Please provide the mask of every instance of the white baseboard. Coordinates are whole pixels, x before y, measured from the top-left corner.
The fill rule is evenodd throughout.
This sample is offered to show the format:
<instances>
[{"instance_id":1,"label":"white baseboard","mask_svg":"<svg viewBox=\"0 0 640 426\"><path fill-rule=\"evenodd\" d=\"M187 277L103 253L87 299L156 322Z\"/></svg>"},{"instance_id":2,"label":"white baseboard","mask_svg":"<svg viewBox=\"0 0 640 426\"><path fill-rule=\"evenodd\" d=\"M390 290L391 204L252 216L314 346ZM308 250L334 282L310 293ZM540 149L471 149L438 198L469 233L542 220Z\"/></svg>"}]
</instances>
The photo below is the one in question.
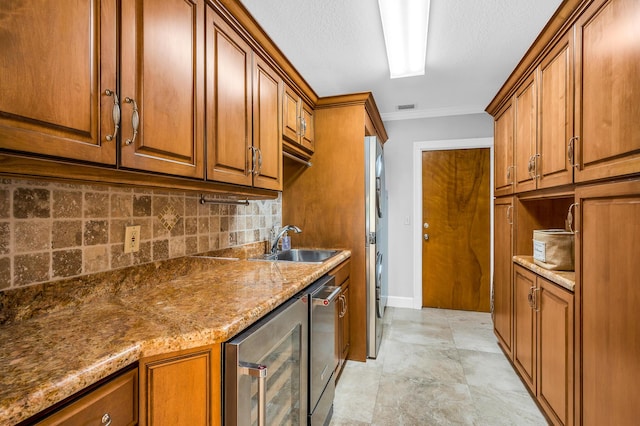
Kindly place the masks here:
<instances>
[{"instance_id":1,"label":"white baseboard","mask_svg":"<svg viewBox=\"0 0 640 426\"><path fill-rule=\"evenodd\" d=\"M387 306L399 308L408 308L413 309L414 307L414 302L413 298L409 297L404 297L388 296L387 302Z\"/></svg>"}]
</instances>

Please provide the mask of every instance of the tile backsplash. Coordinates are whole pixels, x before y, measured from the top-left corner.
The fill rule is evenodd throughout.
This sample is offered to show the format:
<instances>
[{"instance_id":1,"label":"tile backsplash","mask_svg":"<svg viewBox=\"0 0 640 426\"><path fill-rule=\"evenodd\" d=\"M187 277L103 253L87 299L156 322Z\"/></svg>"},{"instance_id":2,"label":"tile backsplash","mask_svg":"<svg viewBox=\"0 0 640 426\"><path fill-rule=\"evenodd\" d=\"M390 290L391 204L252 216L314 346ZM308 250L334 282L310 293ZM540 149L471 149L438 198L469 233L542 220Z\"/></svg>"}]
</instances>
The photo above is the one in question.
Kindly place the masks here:
<instances>
[{"instance_id":1,"label":"tile backsplash","mask_svg":"<svg viewBox=\"0 0 640 426\"><path fill-rule=\"evenodd\" d=\"M247 206L215 204L201 205L197 193L117 186L85 185L33 180L0 179L0 290L110 270L269 239L272 227L281 225L281 199L253 201ZM124 254L124 238L126 225L140 225L140 251Z\"/></svg>"}]
</instances>

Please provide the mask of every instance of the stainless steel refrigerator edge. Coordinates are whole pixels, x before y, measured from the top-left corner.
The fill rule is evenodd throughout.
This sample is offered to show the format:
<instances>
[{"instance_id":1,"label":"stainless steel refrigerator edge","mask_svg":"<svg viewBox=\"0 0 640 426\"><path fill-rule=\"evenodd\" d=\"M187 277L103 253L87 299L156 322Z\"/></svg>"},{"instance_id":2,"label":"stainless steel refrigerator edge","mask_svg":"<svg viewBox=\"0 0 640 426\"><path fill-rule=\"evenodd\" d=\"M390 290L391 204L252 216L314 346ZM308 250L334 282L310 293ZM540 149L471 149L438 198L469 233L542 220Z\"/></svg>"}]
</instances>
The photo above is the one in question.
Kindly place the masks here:
<instances>
[{"instance_id":1,"label":"stainless steel refrigerator edge","mask_svg":"<svg viewBox=\"0 0 640 426\"><path fill-rule=\"evenodd\" d=\"M386 268L387 260L387 215L384 164L383 148L376 137L365 137L365 196L366 248L365 253L367 308L367 357L376 359L379 349L383 328L383 317L387 301L388 291Z\"/></svg>"}]
</instances>

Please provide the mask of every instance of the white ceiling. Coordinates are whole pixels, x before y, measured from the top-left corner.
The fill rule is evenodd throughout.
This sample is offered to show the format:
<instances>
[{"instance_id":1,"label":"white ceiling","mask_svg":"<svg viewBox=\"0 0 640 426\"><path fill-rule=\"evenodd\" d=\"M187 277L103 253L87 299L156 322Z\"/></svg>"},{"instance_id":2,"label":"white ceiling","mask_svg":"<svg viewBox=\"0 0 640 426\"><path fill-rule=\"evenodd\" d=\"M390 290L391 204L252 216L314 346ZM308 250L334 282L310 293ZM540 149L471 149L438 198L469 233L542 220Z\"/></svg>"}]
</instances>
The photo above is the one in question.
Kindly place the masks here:
<instances>
[{"instance_id":1,"label":"white ceiling","mask_svg":"<svg viewBox=\"0 0 640 426\"><path fill-rule=\"evenodd\" d=\"M372 91L384 120L451 115L482 112L500 88L559 5L562 0L431 0L426 67L426 76L390 80L377 0L240 0L294 66L320 97L358 92ZM415 109L408 112L398 112L397 105L415 104Z\"/></svg>"}]
</instances>

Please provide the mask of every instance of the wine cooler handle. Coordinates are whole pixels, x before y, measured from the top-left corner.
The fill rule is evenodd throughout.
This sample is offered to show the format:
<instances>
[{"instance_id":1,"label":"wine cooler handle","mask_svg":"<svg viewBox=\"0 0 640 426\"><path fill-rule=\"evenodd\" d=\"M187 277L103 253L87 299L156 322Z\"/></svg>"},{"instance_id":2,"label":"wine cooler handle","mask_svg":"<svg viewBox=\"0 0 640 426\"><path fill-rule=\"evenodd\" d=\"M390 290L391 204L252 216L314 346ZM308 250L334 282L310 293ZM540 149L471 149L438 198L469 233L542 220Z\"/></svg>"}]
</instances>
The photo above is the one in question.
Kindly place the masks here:
<instances>
[{"instance_id":1,"label":"wine cooler handle","mask_svg":"<svg viewBox=\"0 0 640 426\"><path fill-rule=\"evenodd\" d=\"M238 362L238 370L239 374L248 375L252 377L256 377L258 380L258 426L267 426L266 419L266 391L267 369L267 365L245 362Z\"/></svg>"}]
</instances>

